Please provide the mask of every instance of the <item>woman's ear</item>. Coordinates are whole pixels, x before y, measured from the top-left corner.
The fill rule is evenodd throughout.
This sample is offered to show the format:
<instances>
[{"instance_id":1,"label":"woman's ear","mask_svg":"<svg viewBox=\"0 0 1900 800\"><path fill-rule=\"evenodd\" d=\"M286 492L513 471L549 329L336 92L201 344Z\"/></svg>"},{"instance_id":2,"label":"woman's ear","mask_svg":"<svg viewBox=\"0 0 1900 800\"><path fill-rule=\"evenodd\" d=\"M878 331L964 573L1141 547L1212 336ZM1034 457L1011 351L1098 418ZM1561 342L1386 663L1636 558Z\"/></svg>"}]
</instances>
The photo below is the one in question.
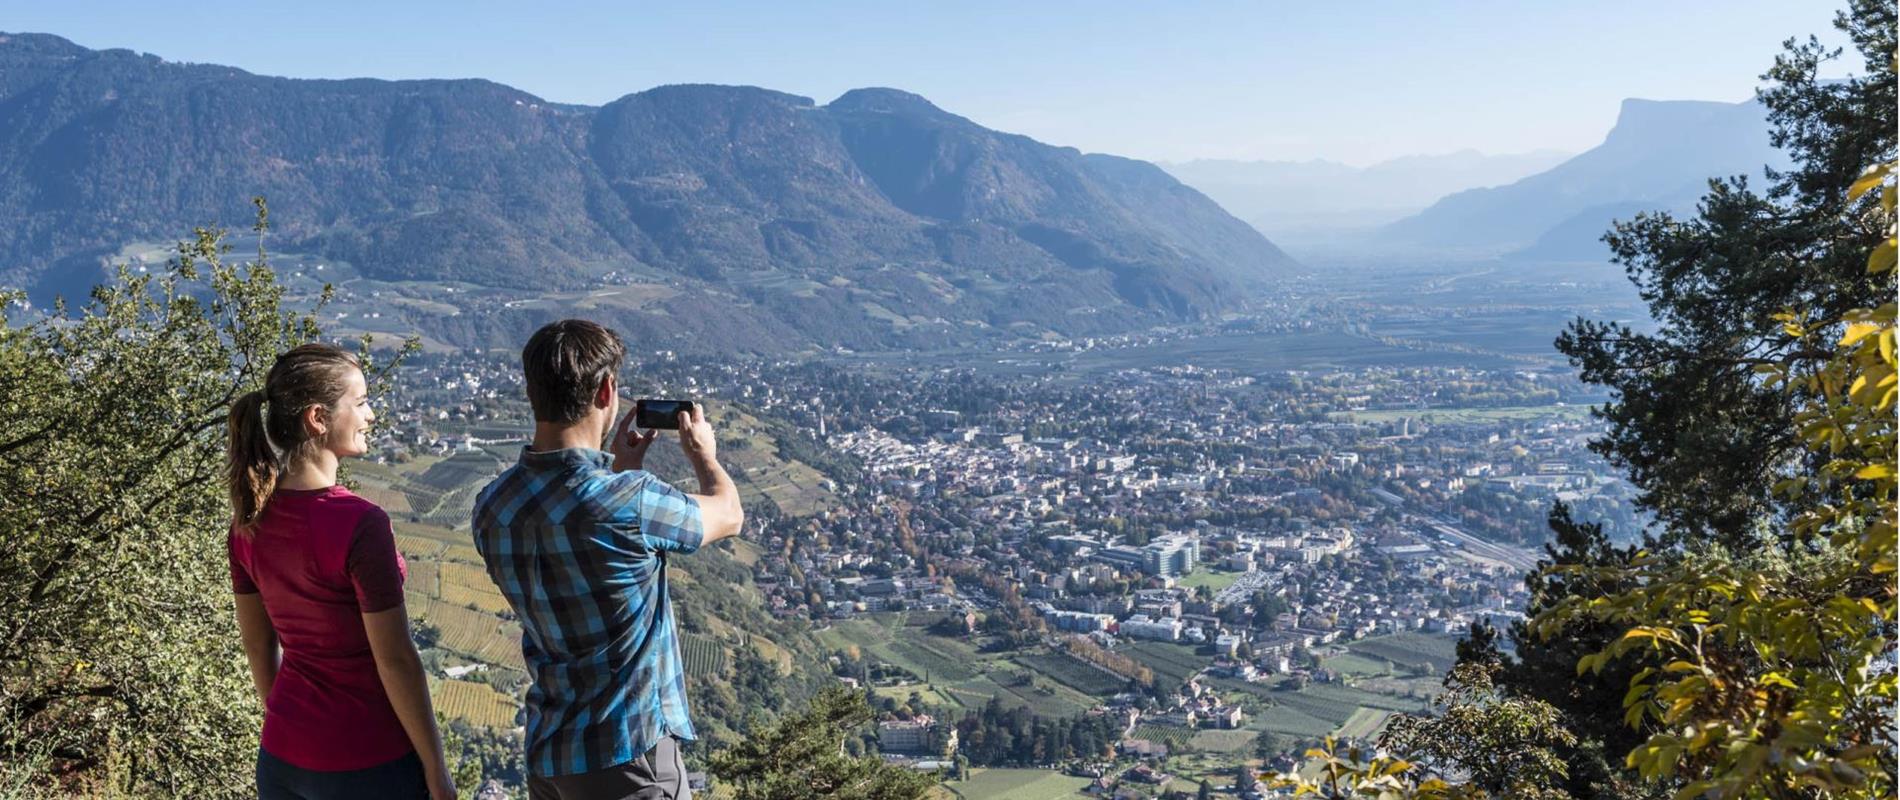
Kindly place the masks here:
<instances>
[{"instance_id":1,"label":"woman's ear","mask_svg":"<svg viewBox=\"0 0 1900 800\"><path fill-rule=\"evenodd\" d=\"M307 438L320 438L327 435L328 419L328 413L326 408L320 404L313 404L303 411L301 418Z\"/></svg>"}]
</instances>

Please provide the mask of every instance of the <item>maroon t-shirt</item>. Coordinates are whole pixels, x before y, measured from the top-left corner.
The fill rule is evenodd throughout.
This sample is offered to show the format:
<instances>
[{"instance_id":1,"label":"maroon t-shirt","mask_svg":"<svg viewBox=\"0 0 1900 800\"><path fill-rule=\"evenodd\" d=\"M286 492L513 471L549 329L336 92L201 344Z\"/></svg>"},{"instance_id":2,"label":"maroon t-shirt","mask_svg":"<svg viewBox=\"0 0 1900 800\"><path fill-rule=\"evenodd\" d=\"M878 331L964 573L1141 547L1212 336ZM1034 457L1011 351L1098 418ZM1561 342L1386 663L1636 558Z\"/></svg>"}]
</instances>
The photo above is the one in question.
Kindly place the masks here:
<instances>
[{"instance_id":1,"label":"maroon t-shirt","mask_svg":"<svg viewBox=\"0 0 1900 800\"><path fill-rule=\"evenodd\" d=\"M379 765L403 756L413 749L383 688L360 615L401 605L406 566L396 547L387 515L379 507L339 486L316 490L278 490L272 494L259 521L248 538L234 529L227 540L233 589L237 594L259 593L284 653L278 674L267 700L261 745L272 755L295 766L316 771L348 771Z\"/></svg>"}]
</instances>

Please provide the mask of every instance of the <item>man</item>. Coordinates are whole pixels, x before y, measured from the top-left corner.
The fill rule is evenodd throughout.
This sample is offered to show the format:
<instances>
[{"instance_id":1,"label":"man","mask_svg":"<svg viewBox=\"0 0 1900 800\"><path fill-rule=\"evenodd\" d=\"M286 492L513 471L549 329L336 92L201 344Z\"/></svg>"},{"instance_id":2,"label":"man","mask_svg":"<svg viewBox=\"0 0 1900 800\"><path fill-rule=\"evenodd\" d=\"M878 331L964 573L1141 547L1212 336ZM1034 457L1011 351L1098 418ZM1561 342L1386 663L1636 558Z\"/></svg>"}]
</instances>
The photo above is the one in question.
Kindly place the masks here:
<instances>
[{"instance_id":1,"label":"man","mask_svg":"<svg viewBox=\"0 0 1900 800\"><path fill-rule=\"evenodd\" d=\"M474 539L494 581L523 625L522 649L532 685L527 695L526 756L530 797L536 800L690 798L678 742L696 737L688 713L680 652L667 586L667 559L737 534L744 519L735 485L716 461L715 436L700 407L680 415L679 443L704 495L683 493L642 469L643 460L658 431L634 431L631 410L617 425L617 378L626 350L617 334L589 321L566 320L540 328L524 348L522 359L527 392L536 422L533 440L513 466L480 492L473 514ZM611 429L607 453L598 449Z\"/></svg>"}]
</instances>

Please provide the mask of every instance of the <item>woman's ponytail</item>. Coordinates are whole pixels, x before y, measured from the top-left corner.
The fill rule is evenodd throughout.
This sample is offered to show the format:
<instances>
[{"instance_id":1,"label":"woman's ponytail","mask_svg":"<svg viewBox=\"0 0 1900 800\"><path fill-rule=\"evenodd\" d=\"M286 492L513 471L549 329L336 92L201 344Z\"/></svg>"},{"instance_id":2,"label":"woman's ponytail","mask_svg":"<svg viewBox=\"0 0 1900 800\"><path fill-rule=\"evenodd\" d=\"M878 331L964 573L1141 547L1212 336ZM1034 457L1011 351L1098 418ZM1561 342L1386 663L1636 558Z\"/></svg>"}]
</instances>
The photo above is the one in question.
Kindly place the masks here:
<instances>
[{"instance_id":1,"label":"woman's ponytail","mask_svg":"<svg viewBox=\"0 0 1900 800\"><path fill-rule=\"evenodd\" d=\"M264 391L248 392L232 404L229 418L228 481L234 525L244 532L256 523L275 488L280 472L278 457L266 432L263 405L267 399Z\"/></svg>"}]
</instances>

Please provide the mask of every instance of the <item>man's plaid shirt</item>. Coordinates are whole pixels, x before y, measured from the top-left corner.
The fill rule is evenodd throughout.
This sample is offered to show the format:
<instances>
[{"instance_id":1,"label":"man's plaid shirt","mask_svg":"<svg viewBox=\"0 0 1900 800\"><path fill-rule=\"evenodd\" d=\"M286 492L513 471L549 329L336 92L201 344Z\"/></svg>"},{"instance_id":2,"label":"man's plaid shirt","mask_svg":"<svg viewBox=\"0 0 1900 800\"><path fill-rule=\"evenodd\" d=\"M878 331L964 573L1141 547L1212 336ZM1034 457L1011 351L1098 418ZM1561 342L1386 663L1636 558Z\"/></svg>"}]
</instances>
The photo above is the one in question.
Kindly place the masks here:
<instances>
[{"instance_id":1,"label":"man's plaid shirt","mask_svg":"<svg viewBox=\"0 0 1900 800\"><path fill-rule=\"evenodd\" d=\"M693 553L704 539L698 502L643 470L613 472L609 454L591 448L536 452L524 449L519 462L483 489L473 511L474 540L491 576L516 613L523 628L522 651L532 684L526 699L526 766L533 776L578 774L623 764L646 752L664 736L696 738L689 716L680 651L666 581L667 553Z\"/></svg>"}]
</instances>

